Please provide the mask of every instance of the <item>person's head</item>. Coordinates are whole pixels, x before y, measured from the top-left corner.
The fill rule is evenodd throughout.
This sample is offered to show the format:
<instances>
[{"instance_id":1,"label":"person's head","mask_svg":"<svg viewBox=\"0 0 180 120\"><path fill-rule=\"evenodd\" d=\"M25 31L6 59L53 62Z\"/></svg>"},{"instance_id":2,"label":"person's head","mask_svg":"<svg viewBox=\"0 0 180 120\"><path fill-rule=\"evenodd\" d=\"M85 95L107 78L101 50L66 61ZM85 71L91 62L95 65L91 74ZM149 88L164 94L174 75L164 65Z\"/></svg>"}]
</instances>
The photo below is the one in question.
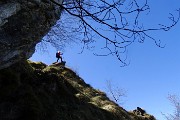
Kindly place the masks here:
<instances>
[{"instance_id":1,"label":"person's head","mask_svg":"<svg viewBox=\"0 0 180 120\"><path fill-rule=\"evenodd\" d=\"M57 52L60 53L60 51Z\"/></svg>"}]
</instances>

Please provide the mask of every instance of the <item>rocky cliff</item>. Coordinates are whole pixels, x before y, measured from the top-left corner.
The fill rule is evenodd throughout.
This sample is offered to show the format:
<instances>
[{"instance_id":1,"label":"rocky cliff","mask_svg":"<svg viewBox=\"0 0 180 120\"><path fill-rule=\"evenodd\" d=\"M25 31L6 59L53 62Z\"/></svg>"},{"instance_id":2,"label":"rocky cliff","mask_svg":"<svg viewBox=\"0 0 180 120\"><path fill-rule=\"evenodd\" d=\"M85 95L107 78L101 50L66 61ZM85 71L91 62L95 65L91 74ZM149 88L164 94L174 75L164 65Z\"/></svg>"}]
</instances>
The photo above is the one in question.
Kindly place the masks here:
<instances>
[{"instance_id":1,"label":"rocky cliff","mask_svg":"<svg viewBox=\"0 0 180 120\"><path fill-rule=\"evenodd\" d=\"M50 29L56 22L58 20L60 16L61 9L60 7L55 5L49 0L1 0L0 3L0 56L0 69L7 67L19 61L20 60L29 58L34 52L35 46ZM62 4L62 0L57 0L55 1Z\"/></svg>"},{"instance_id":2,"label":"rocky cliff","mask_svg":"<svg viewBox=\"0 0 180 120\"><path fill-rule=\"evenodd\" d=\"M147 114L144 110L143 112L135 110L134 112L129 112L124 109L109 99L106 94L98 90L94 89L75 73L71 69L67 68L60 64L52 65L48 66L40 62L23 61L15 64L10 67L0 70L0 120L155 120L154 116Z\"/></svg>"}]
</instances>

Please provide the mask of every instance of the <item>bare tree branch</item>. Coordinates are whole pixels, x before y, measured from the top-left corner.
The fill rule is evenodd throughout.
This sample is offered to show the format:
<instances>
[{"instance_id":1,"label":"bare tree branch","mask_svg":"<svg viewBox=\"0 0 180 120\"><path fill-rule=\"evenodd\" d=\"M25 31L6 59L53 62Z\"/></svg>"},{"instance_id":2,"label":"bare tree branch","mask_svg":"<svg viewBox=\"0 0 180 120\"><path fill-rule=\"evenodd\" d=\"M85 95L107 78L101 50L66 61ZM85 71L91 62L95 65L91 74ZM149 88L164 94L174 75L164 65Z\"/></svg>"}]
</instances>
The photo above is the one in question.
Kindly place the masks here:
<instances>
[{"instance_id":1,"label":"bare tree branch","mask_svg":"<svg viewBox=\"0 0 180 120\"><path fill-rule=\"evenodd\" d=\"M89 46L95 42L99 42L104 43L104 47L103 45L101 50L109 51L108 53L102 54L94 53L94 55L100 56L104 56L113 55L122 63L122 67L128 65L127 62L126 57L123 57L127 50L127 47L136 41L143 43L146 39L150 39L154 41L154 42L158 47L163 48L160 40L150 35L150 31L168 31L177 24L180 18L180 9L176 11L178 14L176 18L172 13L169 18L171 24L167 25L160 24L155 28L146 28L144 24L140 24L139 17L143 15L143 13L149 13L150 7L148 4L148 0L144 0L141 4L136 0L98 0L100 1L94 0L64 0L63 4L60 4L54 0L49 0L53 3L61 7L67 15L73 16L77 21L78 25L71 28L74 29L74 33L79 33L80 37L76 38L82 41L84 46L83 45L82 53L85 48L92 48ZM71 39L72 36L63 36ZM54 44L55 47L60 46L55 44ZM55 32L51 34L59 34ZM48 41L51 42L53 41Z\"/></svg>"},{"instance_id":2,"label":"bare tree branch","mask_svg":"<svg viewBox=\"0 0 180 120\"><path fill-rule=\"evenodd\" d=\"M178 96L176 95L168 95L168 98L169 100L172 104L175 109L174 110L174 114L167 114L169 115L163 114L166 119L169 120L180 120L180 100Z\"/></svg>"},{"instance_id":3,"label":"bare tree branch","mask_svg":"<svg viewBox=\"0 0 180 120\"><path fill-rule=\"evenodd\" d=\"M115 102L120 104L121 101L122 103L122 99L120 98L125 97L125 91L117 86L113 85L112 82L113 81L107 80L106 83L107 87L106 85L107 91L107 92L110 98L113 98L111 99L115 101Z\"/></svg>"}]
</instances>

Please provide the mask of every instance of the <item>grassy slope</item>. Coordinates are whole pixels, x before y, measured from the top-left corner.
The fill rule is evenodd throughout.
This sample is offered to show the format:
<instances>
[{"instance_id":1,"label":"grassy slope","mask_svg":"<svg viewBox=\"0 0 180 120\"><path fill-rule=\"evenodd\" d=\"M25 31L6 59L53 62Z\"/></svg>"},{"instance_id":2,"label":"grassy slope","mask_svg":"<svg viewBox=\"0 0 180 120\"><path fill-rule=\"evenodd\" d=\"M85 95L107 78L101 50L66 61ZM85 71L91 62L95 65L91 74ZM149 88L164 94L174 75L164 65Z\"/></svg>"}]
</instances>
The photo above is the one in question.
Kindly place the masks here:
<instances>
[{"instance_id":1,"label":"grassy slope","mask_svg":"<svg viewBox=\"0 0 180 120\"><path fill-rule=\"evenodd\" d=\"M86 84L76 73L71 70L67 68L62 68L61 64L48 66L40 62L35 63L30 61L25 61L16 64L6 69L0 71L0 120L63 120L156 120L153 116L147 114L144 116L140 116L136 115L131 112L127 112L116 104L108 99L106 95L102 92L98 90L93 89L90 85Z\"/></svg>"}]
</instances>

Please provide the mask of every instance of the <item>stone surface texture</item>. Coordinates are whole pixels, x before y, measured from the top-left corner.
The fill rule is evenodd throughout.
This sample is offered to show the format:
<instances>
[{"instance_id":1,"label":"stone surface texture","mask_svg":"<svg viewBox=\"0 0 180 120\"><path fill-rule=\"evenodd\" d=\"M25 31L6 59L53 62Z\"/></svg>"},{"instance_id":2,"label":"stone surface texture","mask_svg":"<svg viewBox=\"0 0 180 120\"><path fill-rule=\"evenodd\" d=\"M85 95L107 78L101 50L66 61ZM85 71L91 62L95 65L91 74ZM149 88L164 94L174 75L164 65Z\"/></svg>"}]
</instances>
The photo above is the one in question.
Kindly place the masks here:
<instances>
[{"instance_id":1,"label":"stone surface texture","mask_svg":"<svg viewBox=\"0 0 180 120\"><path fill-rule=\"evenodd\" d=\"M5 68L23 59L27 59L31 57L35 50L35 47L38 42L42 39L42 37L46 35L51 28L56 22L60 17L60 14L62 10L61 7L57 6L50 1L52 0L1 0L0 3L0 69ZM62 0L56 0L56 2L62 3Z\"/></svg>"}]
</instances>

